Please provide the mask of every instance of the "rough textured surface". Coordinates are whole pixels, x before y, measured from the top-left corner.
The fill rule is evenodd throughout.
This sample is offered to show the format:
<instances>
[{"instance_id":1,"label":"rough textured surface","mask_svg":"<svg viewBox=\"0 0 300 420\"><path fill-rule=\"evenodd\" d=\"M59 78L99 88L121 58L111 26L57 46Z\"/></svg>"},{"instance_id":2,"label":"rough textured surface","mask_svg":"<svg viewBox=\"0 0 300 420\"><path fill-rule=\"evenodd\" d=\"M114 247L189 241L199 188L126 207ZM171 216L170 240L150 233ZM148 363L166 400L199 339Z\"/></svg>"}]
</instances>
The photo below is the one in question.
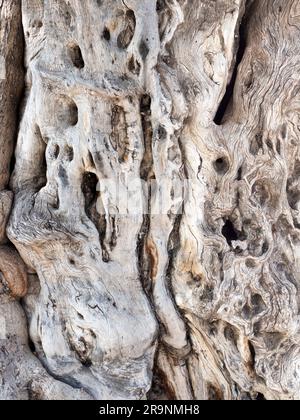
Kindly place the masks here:
<instances>
[{"instance_id":1,"label":"rough textured surface","mask_svg":"<svg viewBox=\"0 0 300 420\"><path fill-rule=\"evenodd\" d=\"M299 181L300 171L299 130L299 56L300 4L298 0L159 0L25 0L21 1L0 0L0 118L3 129L0 134L0 285L0 320L3 332L0 356L1 398L48 399L66 398L161 399L300 399L299 296ZM13 174L10 162L18 119L20 119ZM19 373L11 380L11 365ZM23 106L19 105L24 81ZM12 209L7 228L8 244L4 229ZM116 195L115 185L126 195ZM6 190L10 175L12 192ZM23 54L26 74L23 81ZM25 318L29 325L29 344Z\"/></svg>"},{"instance_id":2,"label":"rough textured surface","mask_svg":"<svg viewBox=\"0 0 300 420\"><path fill-rule=\"evenodd\" d=\"M21 96L24 81L23 76L23 39L20 0L0 0L0 121L1 125L0 138L0 385L0 399L12 400L43 399L88 399L92 398L83 390L75 389L56 380L46 372L39 361L29 348L29 339L25 314L17 299L23 297L27 292L27 269L17 252L12 246L7 244L7 239L5 233L5 226L11 209L13 196L12 192L6 190L10 175L11 160L18 119L18 107Z\"/></svg>"}]
</instances>

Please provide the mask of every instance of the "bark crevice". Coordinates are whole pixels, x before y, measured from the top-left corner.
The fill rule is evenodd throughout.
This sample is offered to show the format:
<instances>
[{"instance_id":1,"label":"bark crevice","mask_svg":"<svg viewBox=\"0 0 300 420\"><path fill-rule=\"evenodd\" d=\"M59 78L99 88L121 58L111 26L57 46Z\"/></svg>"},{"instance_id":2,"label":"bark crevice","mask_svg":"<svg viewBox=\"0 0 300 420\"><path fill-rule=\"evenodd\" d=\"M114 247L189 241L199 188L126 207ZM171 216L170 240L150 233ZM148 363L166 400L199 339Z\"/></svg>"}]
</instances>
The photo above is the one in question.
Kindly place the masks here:
<instances>
[{"instance_id":1,"label":"bark crevice","mask_svg":"<svg viewBox=\"0 0 300 420\"><path fill-rule=\"evenodd\" d=\"M217 111L214 118L214 123L217 125L221 125L225 122L224 119L227 113L231 111L235 86L239 67L242 61L247 47L248 25L249 18L253 4L246 1L245 4L245 9L244 13L240 17L238 23L238 27L235 32L235 36L237 39L237 44L235 56L233 60L232 69L230 72L231 76L227 84L225 93L220 103ZM249 79L247 83L247 88L250 89L252 81Z\"/></svg>"}]
</instances>

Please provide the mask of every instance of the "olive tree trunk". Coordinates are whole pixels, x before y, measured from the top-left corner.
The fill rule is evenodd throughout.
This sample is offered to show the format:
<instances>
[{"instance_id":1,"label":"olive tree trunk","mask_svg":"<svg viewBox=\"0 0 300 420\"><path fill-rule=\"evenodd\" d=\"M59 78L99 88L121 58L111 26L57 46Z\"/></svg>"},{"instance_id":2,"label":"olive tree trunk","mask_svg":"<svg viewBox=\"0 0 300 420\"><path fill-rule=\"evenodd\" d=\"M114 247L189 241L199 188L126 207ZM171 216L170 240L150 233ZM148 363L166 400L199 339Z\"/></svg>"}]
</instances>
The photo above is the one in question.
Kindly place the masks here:
<instances>
[{"instance_id":1,"label":"olive tree trunk","mask_svg":"<svg viewBox=\"0 0 300 420\"><path fill-rule=\"evenodd\" d=\"M296 399L300 399L300 272L300 143L299 139L300 121L300 0L0 0L0 399L14 399Z\"/></svg>"}]
</instances>

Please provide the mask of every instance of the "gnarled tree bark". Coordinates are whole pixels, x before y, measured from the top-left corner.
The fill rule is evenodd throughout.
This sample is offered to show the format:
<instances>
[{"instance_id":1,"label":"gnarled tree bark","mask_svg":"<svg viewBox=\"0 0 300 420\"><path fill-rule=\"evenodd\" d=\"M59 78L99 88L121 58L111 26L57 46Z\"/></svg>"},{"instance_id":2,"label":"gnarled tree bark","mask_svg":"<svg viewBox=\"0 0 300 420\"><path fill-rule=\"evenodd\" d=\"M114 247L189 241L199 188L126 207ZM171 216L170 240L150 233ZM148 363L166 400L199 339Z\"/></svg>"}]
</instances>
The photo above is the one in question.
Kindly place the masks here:
<instances>
[{"instance_id":1,"label":"gnarled tree bark","mask_svg":"<svg viewBox=\"0 0 300 420\"><path fill-rule=\"evenodd\" d=\"M300 2L296 0L25 0L0 0L0 204L0 367L2 399L229 399L300 399L299 294L299 184L300 168L298 99Z\"/></svg>"}]
</instances>

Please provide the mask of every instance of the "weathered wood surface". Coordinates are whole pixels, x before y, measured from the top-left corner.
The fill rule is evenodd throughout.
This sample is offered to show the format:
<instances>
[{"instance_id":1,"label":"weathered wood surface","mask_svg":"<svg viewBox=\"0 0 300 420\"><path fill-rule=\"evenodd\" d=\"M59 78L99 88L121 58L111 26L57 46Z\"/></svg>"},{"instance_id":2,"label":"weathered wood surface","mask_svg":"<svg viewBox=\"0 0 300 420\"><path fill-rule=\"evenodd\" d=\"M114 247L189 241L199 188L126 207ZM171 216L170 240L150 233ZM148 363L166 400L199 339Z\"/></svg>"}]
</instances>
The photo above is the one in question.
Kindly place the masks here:
<instances>
[{"instance_id":1,"label":"weathered wood surface","mask_svg":"<svg viewBox=\"0 0 300 420\"><path fill-rule=\"evenodd\" d=\"M26 0L20 1L0 0L0 114L2 129L0 135L0 269L1 273L0 316L2 331L0 357L1 399L111 398L222 399L300 399L299 294L299 189L300 163L299 140L300 0L69 0ZM17 127L18 131L13 174L10 162ZM130 192L120 200L113 189L117 186ZM7 229L8 243L4 230L12 207ZM25 79L22 63L25 57Z\"/></svg>"}]
</instances>

